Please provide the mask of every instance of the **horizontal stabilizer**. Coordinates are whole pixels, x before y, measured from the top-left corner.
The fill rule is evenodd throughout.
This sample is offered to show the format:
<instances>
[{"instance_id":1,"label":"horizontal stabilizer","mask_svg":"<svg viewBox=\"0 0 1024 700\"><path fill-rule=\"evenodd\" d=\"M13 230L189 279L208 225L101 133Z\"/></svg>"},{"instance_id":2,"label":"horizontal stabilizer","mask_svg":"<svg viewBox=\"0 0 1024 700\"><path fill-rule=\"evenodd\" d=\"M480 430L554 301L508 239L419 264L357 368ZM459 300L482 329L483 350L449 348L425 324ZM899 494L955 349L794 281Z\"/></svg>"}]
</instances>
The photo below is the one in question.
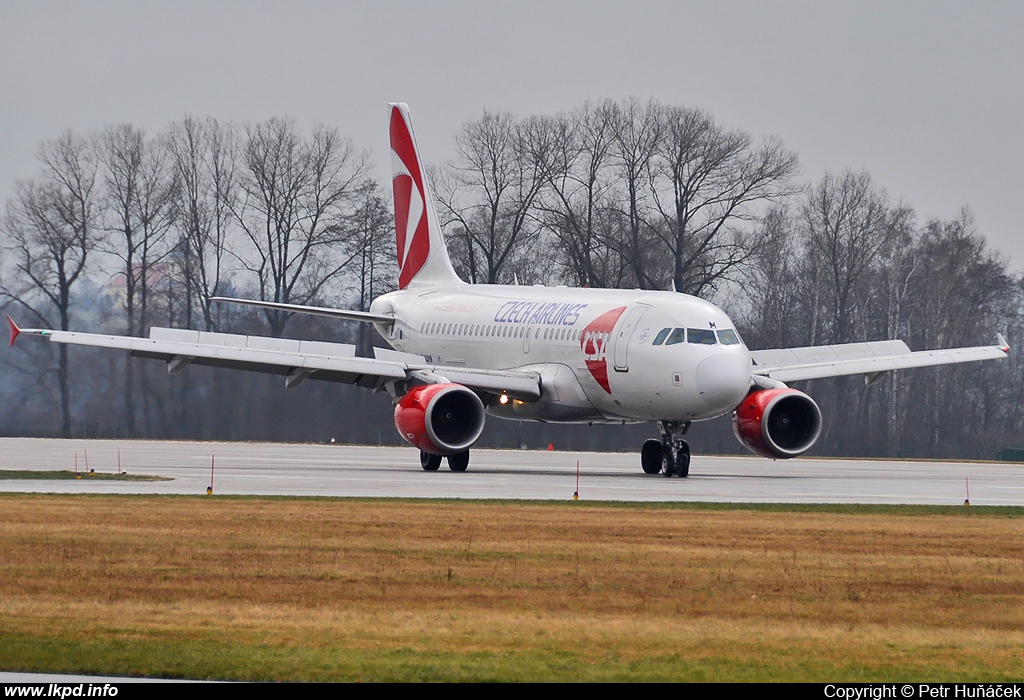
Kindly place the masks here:
<instances>
[{"instance_id":1,"label":"horizontal stabilizer","mask_svg":"<svg viewBox=\"0 0 1024 700\"><path fill-rule=\"evenodd\" d=\"M290 304L253 300L222 297L211 297L211 301L249 306L293 313L325 316L343 320L372 323L394 324L395 320L393 316L350 310Z\"/></svg>"}]
</instances>

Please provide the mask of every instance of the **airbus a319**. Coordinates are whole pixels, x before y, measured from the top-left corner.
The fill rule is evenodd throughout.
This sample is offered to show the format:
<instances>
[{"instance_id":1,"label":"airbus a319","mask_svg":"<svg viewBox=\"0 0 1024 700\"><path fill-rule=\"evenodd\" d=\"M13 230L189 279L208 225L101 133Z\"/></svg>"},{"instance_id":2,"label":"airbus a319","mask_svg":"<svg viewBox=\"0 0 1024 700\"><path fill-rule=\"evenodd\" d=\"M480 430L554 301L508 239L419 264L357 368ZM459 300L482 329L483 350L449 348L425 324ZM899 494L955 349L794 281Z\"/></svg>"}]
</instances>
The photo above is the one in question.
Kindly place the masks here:
<instances>
[{"instance_id":1,"label":"airbus a319","mask_svg":"<svg viewBox=\"0 0 1024 700\"><path fill-rule=\"evenodd\" d=\"M688 476L691 455L685 436L692 423L732 412L736 438L754 453L770 458L795 458L811 448L821 433L822 416L814 400L785 382L857 374L873 379L895 369L1004 358L1010 350L1000 335L994 346L913 352L899 340L759 351L748 350L727 314L708 301L675 292L510 285L470 285L460 280L450 261L405 104L389 105L399 279L398 290L378 297L366 312L237 299L219 301L372 323L394 350L376 348L374 358L357 357L351 345L156 328L145 338L20 328L9 318L12 344L19 333L41 336L53 342L127 349L133 356L163 360L173 374L194 363L282 375L289 389L310 378L388 390L395 404L395 425L402 438L420 451L420 466L437 471L445 457L452 471L467 470L470 449L481 436L487 414L509 419L569 423L656 422L662 437L643 443L640 464L645 473Z\"/></svg>"}]
</instances>

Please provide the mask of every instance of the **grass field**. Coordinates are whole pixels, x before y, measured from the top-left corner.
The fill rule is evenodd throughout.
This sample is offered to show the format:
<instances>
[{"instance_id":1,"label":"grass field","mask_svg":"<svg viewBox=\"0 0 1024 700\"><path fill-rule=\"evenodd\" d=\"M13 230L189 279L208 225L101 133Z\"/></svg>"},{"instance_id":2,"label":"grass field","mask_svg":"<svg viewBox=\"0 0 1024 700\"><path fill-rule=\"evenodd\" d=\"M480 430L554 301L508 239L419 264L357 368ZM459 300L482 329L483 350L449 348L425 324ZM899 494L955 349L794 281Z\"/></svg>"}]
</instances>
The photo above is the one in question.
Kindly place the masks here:
<instances>
[{"instance_id":1,"label":"grass field","mask_svg":"<svg viewBox=\"0 0 1024 700\"><path fill-rule=\"evenodd\" d=\"M0 669L259 680L890 680L1020 680L1024 675L1024 513L1021 509L653 505L193 497L0 495Z\"/></svg>"},{"instance_id":2,"label":"grass field","mask_svg":"<svg viewBox=\"0 0 1024 700\"><path fill-rule=\"evenodd\" d=\"M145 482L158 481L169 481L173 478L152 475L142 475L122 473L86 472L77 473L70 470L18 470L0 469L0 480L103 480L126 481L141 481Z\"/></svg>"}]
</instances>

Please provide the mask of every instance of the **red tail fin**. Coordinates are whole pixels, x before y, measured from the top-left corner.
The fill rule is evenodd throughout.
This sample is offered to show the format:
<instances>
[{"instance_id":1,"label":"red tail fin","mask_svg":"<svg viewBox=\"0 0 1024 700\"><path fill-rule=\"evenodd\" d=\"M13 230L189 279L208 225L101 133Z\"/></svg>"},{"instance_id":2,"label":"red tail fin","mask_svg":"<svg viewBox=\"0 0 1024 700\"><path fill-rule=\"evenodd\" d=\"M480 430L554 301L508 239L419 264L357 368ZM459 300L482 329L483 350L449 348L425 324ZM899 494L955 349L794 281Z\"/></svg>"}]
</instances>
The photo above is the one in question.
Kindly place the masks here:
<instances>
[{"instance_id":1,"label":"red tail fin","mask_svg":"<svg viewBox=\"0 0 1024 700\"><path fill-rule=\"evenodd\" d=\"M393 182L399 278L399 288L404 289L414 280L436 285L456 284L460 281L451 265L434 208L429 185L425 178L420 157L413 133L407 104L391 103L390 136L393 160Z\"/></svg>"}]
</instances>

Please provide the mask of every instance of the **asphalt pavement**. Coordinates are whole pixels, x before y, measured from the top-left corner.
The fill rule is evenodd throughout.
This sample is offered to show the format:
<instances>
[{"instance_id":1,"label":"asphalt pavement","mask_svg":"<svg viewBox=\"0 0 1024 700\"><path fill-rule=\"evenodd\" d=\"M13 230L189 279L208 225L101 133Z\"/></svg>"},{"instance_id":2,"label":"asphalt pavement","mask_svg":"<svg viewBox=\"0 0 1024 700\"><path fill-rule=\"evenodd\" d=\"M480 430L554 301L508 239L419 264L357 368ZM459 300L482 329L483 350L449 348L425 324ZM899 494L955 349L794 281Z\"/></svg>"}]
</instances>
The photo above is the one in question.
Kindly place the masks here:
<instances>
[{"instance_id":1,"label":"asphalt pavement","mask_svg":"<svg viewBox=\"0 0 1024 700\"><path fill-rule=\"evenodd\" d=\"M688 479L642 474L637 453L607 453L473 449L468 472L452 473L444 462L439 472L423 472L414 448L337 445L0 438L0 469L47 470L76 468L85 475L79 480L0 480L0 492L205 494L211 482L211 462L214 495L332 496L555 500L572 498L578 483L581 500L915 504L962 505L969 494L971 505L1024 505L1024 464L929 461L838 460L809 457L775 461L754 457L693 455ZM88 476L86 471L115 474L119 465L125 473L167 476L171 481L136 482L99 480Z\"/></svg>"}]
</instances>

